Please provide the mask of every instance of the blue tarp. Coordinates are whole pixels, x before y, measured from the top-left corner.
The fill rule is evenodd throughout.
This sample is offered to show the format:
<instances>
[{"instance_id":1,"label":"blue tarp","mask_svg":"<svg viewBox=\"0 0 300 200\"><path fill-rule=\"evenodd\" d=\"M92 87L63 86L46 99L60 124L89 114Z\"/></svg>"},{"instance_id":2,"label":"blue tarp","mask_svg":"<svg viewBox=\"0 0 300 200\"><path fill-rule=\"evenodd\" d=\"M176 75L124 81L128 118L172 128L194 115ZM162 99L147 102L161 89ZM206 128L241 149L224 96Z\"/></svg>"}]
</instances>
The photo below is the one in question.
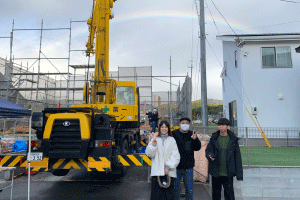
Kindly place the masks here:
<instances>
[{"instance_id":1,"label":"blue tarp","mask_svg":"<svg viewBox=\"0 0 300 200\"><path fill-rule=\"evenodd\" d=\"M16 140L15 144L12 146L12 152L17 152L27 150L27 141L20 140Z\"/></svg>"},{"instance_id":2,"label":"blue tarp","mask_svg":"<svg viewBox=\"0 0 300 200\"><path fill-rule=\"evenodd\" d=\"M29 116L31 115L31 111L21 106L14 104L3 99L0 99L0 117L12 118L21 117Z\"/></svg>"}]
</instances>

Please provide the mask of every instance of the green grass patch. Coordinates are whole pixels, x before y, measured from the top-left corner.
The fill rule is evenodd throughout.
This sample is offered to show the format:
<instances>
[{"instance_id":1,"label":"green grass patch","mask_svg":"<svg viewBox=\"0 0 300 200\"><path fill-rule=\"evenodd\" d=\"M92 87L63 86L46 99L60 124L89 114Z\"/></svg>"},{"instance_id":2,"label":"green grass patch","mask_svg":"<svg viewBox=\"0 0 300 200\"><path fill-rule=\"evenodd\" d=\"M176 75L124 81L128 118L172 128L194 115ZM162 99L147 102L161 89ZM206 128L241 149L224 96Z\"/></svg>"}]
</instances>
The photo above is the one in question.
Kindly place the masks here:
<instances>
[{"instance_id":1,"label":"green grass patch","mask_svg":"<svg viewBox=\"0 0 300 200\"><path fill-rule=\"evenodd\" d=\"M250 165L274 166L300 166L300 148L294 147L287 148L285 147L270 147L272 148L264 147L249 147L249 155ZM240 149L241 149L242 161L243 165L248 165L248 160L247 147L241 146Z\"/></svg>"}]
</instances>

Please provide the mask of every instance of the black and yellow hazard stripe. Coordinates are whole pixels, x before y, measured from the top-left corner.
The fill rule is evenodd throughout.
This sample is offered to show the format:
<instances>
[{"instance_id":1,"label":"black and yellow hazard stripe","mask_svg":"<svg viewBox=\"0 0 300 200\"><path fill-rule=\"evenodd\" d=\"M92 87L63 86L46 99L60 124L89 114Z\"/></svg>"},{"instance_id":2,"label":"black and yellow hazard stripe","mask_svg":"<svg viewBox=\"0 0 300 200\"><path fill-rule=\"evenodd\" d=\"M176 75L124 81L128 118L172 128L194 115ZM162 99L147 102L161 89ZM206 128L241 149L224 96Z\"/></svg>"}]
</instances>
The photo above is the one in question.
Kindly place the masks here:
<instances>
[{"instance_id":1,"label":"black and yellow hazard stripe","mask_svg":"<svg viewBox=\"0 0 300 200\"><path fill-rule=\"evenodd\" d=\"M10 155L8 156L0 156L0 165L6 167L22 167L26 168L27 166L27 156L19 155ZM34 168L30 171L48 171L48 168ZM43 161L48 161L48 158L44 158Z\"/></svg>"},{"instance_id":2,"label":"black and yellow hazard stripe","mask_svg":"<svg viewBox=\"0 0 300 200\"><path fill-rule=\"evenodd\" d=\"M133 154L131 155L118 155L118 163L123 166L151 166L151 160L144 154Z\"/></svg>"},{"instance_id":3,"label":"black and yellow hazard stripe","mask_svg":"<svg viewBox=\"0 0 300 200\"><path fill-rule=\"evenodd\" d=\"M88 157L88 161L83 159L70 159L64 158L56 160L51 166L51 169L83 169L89 171L100 171L104 172L106 170L103 168L89 168L88 166L88 162L91 161L100 161L109 162L109 159L105 157ZM118 164L124 166L151 166L151 160L144 154L133 154L131 155L118 155ZM10 167L27 167L27 156L15 155L11 156L0 156L0 164L1 166ZM42 168L36 167L34 168L32 164L32 168L33 167L31 171L47 171L50 169L46 168ZM49 158L44 158L43 161L49 161Z\"/></svg>"},{"instance_id":4,"label":"black and yellow hazard stripe","mask_svg":"<svg viewBox=\"0 0 300 200\"><path fill-rule=\"evenodd\" d=\"M0 165L6 167L15 167L20 166L23 162L27 160L27 157L26 156L16 155L10 155L6 156L0 155ZM25 156L25 160L24 158Z\"/></svg>"},{"instance_id":5,"label":"black and yellow hazard stripe","mask_svg":"<svg viewBox=\"0 0 300 200\"><path fill-rule=\"evenodd\" d=\"M149 141L147 140L141 140L141 142L140 142L143 147L144 145L144 147L148 145Z\"/></svg>"},{"instance_id":6,"label":"black and yellow hazard stripe","mask_svg":"<svg viewBox=\"0 0 300 200\"><path fill-rule=\"evenodd\" d=\"M83 169L89 171L105 171L105 169L101 168L89 168L88 166L88 161L101 161L109 161L107 158L103 157L88 157L88 160L80 159L75 159L77 158L71 159L65 158L59 159L52 165L52 169Z\"/></svg>"}]
</instances>

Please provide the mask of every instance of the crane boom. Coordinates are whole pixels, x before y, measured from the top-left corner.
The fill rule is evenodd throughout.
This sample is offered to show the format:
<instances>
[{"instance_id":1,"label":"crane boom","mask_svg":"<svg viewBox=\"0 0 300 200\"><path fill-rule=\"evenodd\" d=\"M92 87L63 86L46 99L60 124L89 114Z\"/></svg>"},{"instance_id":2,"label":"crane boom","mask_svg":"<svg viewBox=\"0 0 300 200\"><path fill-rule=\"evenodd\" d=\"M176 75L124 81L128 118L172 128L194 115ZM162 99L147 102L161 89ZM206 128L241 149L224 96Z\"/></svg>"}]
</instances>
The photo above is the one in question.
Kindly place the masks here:
<instances>
[{"instance_id":1,"label":"crane boom","mask_svg":"<svg viewBox=\"0 0 300 200\"><path fill-rule=\"evenodd\" d=\"M88 85L85 88L85 95L84 99L88 104L89 95L90 93L91 97L92 104L98 103L102 103L111 104L115 101L115 92L116 84L115 80L109 78L109 20L112 19L111 8L113 8L113 3L117 0L94 0L93 12L91 18L87 22L90 28L90 32L88 41L86 45L87 49L87 55L95 54L95 63L94 84L91 88L91 92L87 92L86 90L89 90ZM96 38L96 43L93 42Z\"/></svg>"},{"instance_id":2,"label":"crane boom","mask_svg":"<svg viewBox=\"0 0 300 200\"><path fill-rule=\"evenodd\" d=\"M90 171L102 171L118 173L124 175L126 172L126 168L120 165L120 155L127 155L134 150L138 151L141 138L140 135L140 112L139 89L134 81L117 81L109 77L109 20L112 18L111 13L111 9L115 0L94 0L93 12L91 17L87 22L90 27L89 39L86 45L87 49L87 55L95 54L95 73L93 78L90 82L91 88L88 81L84 88L84 104L71 105L71 108L44 108L42 121L43 125L38 130L37 137L42 140L40 147L36 150L41 158L45 158L49 170L54 175L65 175L76 165L76 169L82 169ZM65 159L70 160L70 164L61 164Z\"/></svg>"}]
</instances>

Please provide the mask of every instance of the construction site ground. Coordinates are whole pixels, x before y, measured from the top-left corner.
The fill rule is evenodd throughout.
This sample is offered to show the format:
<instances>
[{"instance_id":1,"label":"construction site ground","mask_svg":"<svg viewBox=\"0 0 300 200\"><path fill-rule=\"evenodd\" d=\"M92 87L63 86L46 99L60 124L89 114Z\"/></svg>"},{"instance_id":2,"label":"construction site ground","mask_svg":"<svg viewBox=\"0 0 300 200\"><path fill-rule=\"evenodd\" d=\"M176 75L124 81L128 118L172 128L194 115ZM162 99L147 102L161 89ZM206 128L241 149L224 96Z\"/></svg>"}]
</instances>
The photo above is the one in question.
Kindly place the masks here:
<instances>
[{"instance_id":1,"label":"construction site ground","mask_svg":"<svg viewBox=\"0 0 300 200\"><path fill-rule=\"evenodd\" d=\"M100 176L94 173L76 170L71 170L67 176L61 177L54 176L48 172L41 172L35 175L31 176L31 200L37 200L44 199L42 200L67 199L87 199L120 200L130 199L131 200L146 200L150 199L151 184L148 180L148 167L130 167L125 177L118 179L113 176ZM27 176L21 176L14 179L13 199L19 200L23 200L27 199L27 191L28 187L27 180ZM202 183L196 182L194 185L194 199L206 200L211 199L207 191ZM5 200L10 198L10 189L1 191L0 200Z\"/></svg>"}]
</instances>

